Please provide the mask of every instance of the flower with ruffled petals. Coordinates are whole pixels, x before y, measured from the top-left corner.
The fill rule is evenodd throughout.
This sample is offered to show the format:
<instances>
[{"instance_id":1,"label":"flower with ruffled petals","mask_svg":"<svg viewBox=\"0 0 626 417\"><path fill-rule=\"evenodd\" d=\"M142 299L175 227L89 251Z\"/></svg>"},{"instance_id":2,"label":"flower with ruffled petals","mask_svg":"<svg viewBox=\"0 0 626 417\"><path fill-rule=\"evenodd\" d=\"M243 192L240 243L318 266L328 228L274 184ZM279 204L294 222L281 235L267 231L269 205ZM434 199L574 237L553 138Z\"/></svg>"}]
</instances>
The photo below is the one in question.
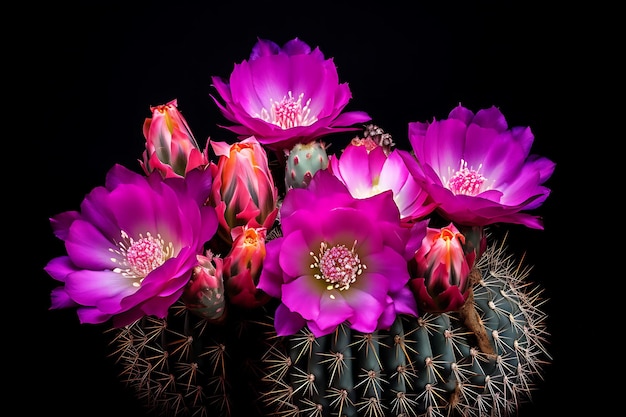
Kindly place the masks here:
<instances>
[{"instance_id":1,"label":"flower with ruffled petals","mask_svg":"<svg viewBox=\"0 0 626 417\"><path fill-rule=\"evenodd\" d=\"M329 170L345 184L354 198L366 198L388 190L392 190L394 200L400 211L401 219L406 222L423 219L435 209L436 205L429 196L413 178L399 154L404 151L395 148L387 155L383 147L376 145L373 141L354 139L344 150L339 157L335 155L329 155Z\"/></svg>"},{"instance_id":2,"label":"flower with ruffled petals","mask_svg":"<svg viewBox=\"0 0 626 417\"><path fill-rule=\"evenodd\" d=\"M439 205L438 209L443 216L459 225L480 226L497 223L508 223L521 224L530 228L543 229L542 218L521 212L539 207L550 194L550 189L542 185L547 181L554 171L555 163L544 157L528 154L535 138L529 127L516 127L509 129L505 118L499 109L495 107L480 110L476 114L460 105L450 112L448 119L429 123L415 122L409 124L409 138L415 157L404 157L410 171Z\"/></svg>"},{"instance_id":3,"label":"flower with ruffled petals","mask_svg":"<svg viewBox=\"0 0 626 417\"><path fill-rule=\"evenodd\" d=\"M451 222L447 227L439 228L428 228L421 246L416 252L414 258L415 271L410 272L413 278L409 284L415 295L420 312L430 312L439 313L458 310L463 306L469 294L470 281L469 276L472 264L465 255L463 246L465 242L465 238ZM469 259L474 259L474 253L470 252Z\"/></svg>"},{"instance_id":4,"label":"flower with ruffled petals","mask_svg":"<svg viewBox=\"0 0 626 417\"><path fill-rule=\"evenodd\" d=\"M247 308L254 308L259 307L267 303L271 297L262 291L256 289L266 252L265 240L266 236L266 229L243 226L232 229L233 239L232 249L225 258L224 273L227 293L232 304Z\"/></svg>"},{"instance_id":5,"label":"flower with ruffled petals","mask_svg":"<svg viewBox=\"0 0 626 417\"><path fill-rule=\"evenodd\" d=\"M306 325L317 336L330 333L341 323L348 322L354 330L369 332L389 327L399 313L417 315L416 302L407 285L409 278L407 263L420 245L426 230L426 221L414 223L411 228L401 225L399 212L390 190L361 200L354 198L341 181L327 170L320 170L315 175L307 188L294 188L287 193L280 211L283 236L266 242L267 253L257 288L281 300L275 314L275 327L279 335L293 334Z\"/></svg>"},{"instance_id":6,"label":"flower with ruffled petals","mask_svg":"<svg viewBox=\"0 0 626 417\"><path fill-rule=\"evenodd\" d=\"M289 41L282 47L270 40L258 39L248 59L236 64L228 80L216 76L212 77L213 85L223 102L212 96L222 113L233 125L224 127L236 133L241 137L254 136L269 149L279 152L289 151L296 143L307 143L331 133L356 130L352 125L365 122L371 119L367 113L359 111L343 112L352 95L347 83L339 83L337 69L332 59L326 59L319 48L312 49L308 44L296 38Z\"/></svg>"},{"instance_id":7,"label":"flower with ruffled petals","mask_svg":"<svg viewBox=\"0 0 626 417\"><path fill-rule=\"evenodd\" d=\"M238 226L264 227L270 229L278 213L278 190L275 184L269 167L267 153L254 137L250 137L233 144L222 142L211 141L211 146L218 159L217 164L211 162L210 167L213 177L211 200L216 209L220 223L219 234L226 243L232 244L231 230Z\"/></svg>"},{"instance_id":8,"label":"flower with ruffled petals","mask_svg":"<svg viewBox=\"0 0 626 417\"><path fill-rule=\"evenodd\" d=\"M207 149L201 150L188 125L186 120L177 108L177 100L175 99L166 104L157 106L151 106L152 118L146 118L143 127L143 133L146 140L145 149L143 153L143 160L139 161L146 174L150 174L154 170L158 170L164 178L185 176L187 172L198 167L205 167L208 163Z\"/></svg>"},{"instance_id":9,"label":"flower with ruffled petals","mask_svg":"<svg viewBox=\"0 0 626 417\"><path fill-rule=\"evenodd\" d=\"M163 179L157 171L147 177L116 164L107 174L105 186L94 188L83 200L80 211L63 212L51 218L51 225L56 236L65 242L67 254L53 259L44 267L50 276L65 284L52 290L51 309L75 307L81 323L102 323L112 318L115 328L127 325L146 315L165 317L170 306L179 299L197 263L197 255L203 252L204 243L212 237L217 229L217 218L214 208L203 204L210 192L211 178L209 170L196 170L189 172L185 178Z\"/></svg>"}]
</instances>

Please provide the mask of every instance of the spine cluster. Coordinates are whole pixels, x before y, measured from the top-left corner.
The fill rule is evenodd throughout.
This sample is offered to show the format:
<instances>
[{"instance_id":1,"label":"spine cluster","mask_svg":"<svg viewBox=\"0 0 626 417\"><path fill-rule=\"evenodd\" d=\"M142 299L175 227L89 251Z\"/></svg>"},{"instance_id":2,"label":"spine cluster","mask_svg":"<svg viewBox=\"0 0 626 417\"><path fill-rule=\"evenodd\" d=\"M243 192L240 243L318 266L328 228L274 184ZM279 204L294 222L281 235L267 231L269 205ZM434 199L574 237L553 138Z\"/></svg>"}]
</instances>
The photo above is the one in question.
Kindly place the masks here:
<instances>
[{"instance_id":1,"label":"spine cluster","mask_svg":"<svg viewBox=\"0 0 626 417\"><path fill-rule=\"evenodd\" d=\"M419 318L399 316L390 330L366 334L354 331L344 325L332 334L316 338L305 329L295 336L276 341L266 355L267 372L265 378L274 383L264 394L265 405L274 407L273 415L293 416L400 417L467 417L514 416L521 404L530 400L533 388L542 377L542 370L551 359L545 346L549 335L546 328L546 316L540 308L544 302L541 289L527 283L528 269L523 269L505 254L504 247L491 246L476 267L480 273L480 278L474 287L474 306L479 315L491 347L487 353L479 348L474 333L469 331L458 313L426 314Z\"/></svg>"},{"instance_id":2,"label":"spine cluster","mask_svg":"<svg viewBox=\"0 0 626 417\"><path fill-rule=\"evenodd\" d=\"M343 324L332 334L317 338L305 328L292 337L278 337L273 330L271 309L243 312L230 310L227 322L216 324L189 313L181 303L174 306L166 320L147 317L115 332L111 344L123 378L154 416L181 416L386 417L464 417L515 416L522 404L531 400L531 395L551 357L546 347L549 337L543 305L546 301L541 288L528 282L529 269L507 255L505 246L490 245L475 267L480 275L473 288L473 302L488 340L489 348L480 347L474 332L467 329L460 313L424 314L419 318L399 315L391 329L372 333L360 333Z\"/></svg>"}]
</instances>

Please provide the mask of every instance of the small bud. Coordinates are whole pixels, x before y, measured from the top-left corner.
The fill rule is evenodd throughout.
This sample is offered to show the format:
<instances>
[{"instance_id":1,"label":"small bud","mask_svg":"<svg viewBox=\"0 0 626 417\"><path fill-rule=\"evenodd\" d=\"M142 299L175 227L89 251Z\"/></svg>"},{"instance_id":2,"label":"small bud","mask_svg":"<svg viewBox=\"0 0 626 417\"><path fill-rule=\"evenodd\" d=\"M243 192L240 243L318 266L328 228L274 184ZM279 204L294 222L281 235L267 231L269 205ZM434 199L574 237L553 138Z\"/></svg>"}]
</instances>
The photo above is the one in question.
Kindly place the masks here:
<instances>
[{"instance_id":1,"label":"small bud","mask_svg":"<svg viewBox=\"0 0 626 417\"><path fill-rule=\"evenodd\" d=\"M185 119L177 108L177 100L172 100L166 104L151 107L152 118L147 118L144 123L143 131L146 142L143 158L140 163L145 173L149 174L155 170L159 171L164 178L179 177L184 177L187 172L199 167L204 167L208 165L208 158L206 149L202 152Z\"/></svg>"},{"instance_id":2,"label":"small bud","mask_svg":"<svg viewBox=\"0 0 626 417\"><path fill-rule=\"evenodd\" d=\"M209 251L206 256L197 255L198 265L195 266L191 278L186 287L182 296L183 301L188 310L204 319L218 321L222 320L225 316L226 304L223 281L223 261L220 257L215 256Z\"/></svg>"}]
</instances>

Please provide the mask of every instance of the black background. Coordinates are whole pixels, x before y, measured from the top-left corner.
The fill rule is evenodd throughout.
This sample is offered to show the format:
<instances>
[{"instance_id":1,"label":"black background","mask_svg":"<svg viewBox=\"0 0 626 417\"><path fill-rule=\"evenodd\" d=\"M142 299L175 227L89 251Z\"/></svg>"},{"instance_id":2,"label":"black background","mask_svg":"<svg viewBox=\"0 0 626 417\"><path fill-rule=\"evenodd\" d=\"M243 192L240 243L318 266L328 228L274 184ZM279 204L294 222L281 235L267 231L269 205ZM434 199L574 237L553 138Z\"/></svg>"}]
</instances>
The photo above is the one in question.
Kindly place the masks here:
<instances>
[{"instance_id":1,"label":"black background","mask_svg":"<svg viewBox=\"0 0 626 417\"><path fill-rule=\"evenodd\" d=\"M37 58L31 104L36 115L27 128L35 130L35 156L40 175L28 218L29 238L38 243L28 259L28 318L18 319L18 330L8 338L10 346L21 346L30 359L16 358L14 369L19 405L26 410L53 415L141 415L141 409L120 384L102 332L106 327L79 324L74 311L49 311L49 291L57 285L42 269L50 258L64 254L63 244L53 236L47 218L62 211L77 209L86 192L103 183L106 171L116 162L138 170L143 145L142 122L150 116L149 107L175 99L198 139L232 140L233 134L216 126L225 122L210 97L210 75L229 76L234 64L247 58L258 36L281 44L295 37L320 48L326 57L333 57L341 81L349 83L353 97L346 110L365 110L372 116L374 122L392 134L399 147L406 148L407 123L443 118L459 103L474 110L497 105L511 126L530 126L536 136L533 151L557 162L556 172L546 184L554 192L536 213L544 217L546 230L538 231L512 225L508 243L534 267L532 277L545 288L550 318L552 365L546 369L545 381L534 395L534 403L524 407L521 416L566 415L585 404L571 382L578 370L569 363L573 354L568 335L578 325L570 320L566 302L573 289L563 288L569 272L556 251L566 231L565 214L571 184L566 179L571 169L568 151L572 132L568 132L576 98L571 89L572 65L582 46L581 27L563 16L563 10L520 2L438 2L438 6L389 2L338 2L262 2L251 5L236 3L172 3L132 2L93 2L80 6L47 5L34 11L33 28L38 36L31 52ZM20 311L12 310L12 317L24 317ZM567 387L567 397L560 397L563 387Z\"/></svg>"}]
</instances>

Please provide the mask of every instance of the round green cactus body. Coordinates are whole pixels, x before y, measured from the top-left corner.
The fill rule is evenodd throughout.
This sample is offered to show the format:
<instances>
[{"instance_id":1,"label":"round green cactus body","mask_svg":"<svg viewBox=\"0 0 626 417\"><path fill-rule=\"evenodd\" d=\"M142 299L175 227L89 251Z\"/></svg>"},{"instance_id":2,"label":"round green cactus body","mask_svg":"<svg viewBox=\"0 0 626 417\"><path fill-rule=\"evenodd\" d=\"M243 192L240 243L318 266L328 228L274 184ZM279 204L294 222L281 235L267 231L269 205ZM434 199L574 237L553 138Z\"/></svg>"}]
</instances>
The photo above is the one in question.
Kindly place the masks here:
<instances>
[{"instance_id":1,"label":"round green cactus body","mask_svg":"<svg viewBox=\"0 0 626 417\"><path fill-rule=\"evenodd\" d=\"M304 328L296 335L281 339L277 338L266 356L267 362L284 364L281 373L274 369L264 377L275 384L264 396L266 404L275 408L267 415L364 417L453 416L466 417L514 416L521 403L531 401L531 392L541 375L542 369L551 359L544 345L547 334L545 326L546 316L539 308L543 302L540 291L525 281L529 271L519 269L505 253L502 247L490 247L476 266L480 273L480 278L473 288L474 296L472 302L486 333L489 347L480 349L474 333L467 328L462 315L456 313L434 314L428 313L419 318L399 315L391 329L368 334L356 332L344 324L331 334L316 338Z\"/></svg>"},{"instance_id":2,"label":"round green cactus body","mask_svg":"<svg viewBox=\"0 0 626 417\"><path fill-rule=\"evenodd\" d=\"M266 346L265 341L269 320L265 317L263 325L259 321L265 313L260 309L250 312L230 308L226 318L218 322L204 319L179 302L171 308L168 317L164 319L145 317L126 327L114 330L111 344L113 348L112 356L120 367L120 379L135 393L138 400L144 405L148 416L188 416L222 417L261 416L256 399L261 395L256 384L262 382L257 372L259 362Z\"/></svg>"},{"instance_id":3,"label":"round green cactus body","mask_svg":"<svg viewBox=\"0 0 626 417\"><path fill-rule=\"evenodd\" d=\"M530 401L531 395L551 358L545 346L548 336L541 288L527 281L529 272L507 255L503 246L490 246L475 267L478 272L471 302L485 335L485 342L481 343L460 313L425 314L420 317L398 316L390 329L373 333L357 332L344 323L331 334L316 338L307 328L290 337L277 337L272 319L275 302L254 310L242 311L231 308L223 322L211 321L194 314L181 302L172 307L166 319L144 318L113 333L112 353L121 368L120 376L136 393L153 416L186 416L385 417L471 417L514 416L522 403Z\"/></svg>"},{"instance_id":4,"label":"round green cactus body","mask_svg":"<svg viewBox=\"0 0 626 417\"><path fill-rule=\"evenodd\" d=\"M297 188L306 188L314 175L318 170L327 168L329 162L326 150L324 144L318 141L314 141L307 143L300 143L295 145L288 154L285 167L285 181L286 189Z\"/></svg>"}]
</instances>

